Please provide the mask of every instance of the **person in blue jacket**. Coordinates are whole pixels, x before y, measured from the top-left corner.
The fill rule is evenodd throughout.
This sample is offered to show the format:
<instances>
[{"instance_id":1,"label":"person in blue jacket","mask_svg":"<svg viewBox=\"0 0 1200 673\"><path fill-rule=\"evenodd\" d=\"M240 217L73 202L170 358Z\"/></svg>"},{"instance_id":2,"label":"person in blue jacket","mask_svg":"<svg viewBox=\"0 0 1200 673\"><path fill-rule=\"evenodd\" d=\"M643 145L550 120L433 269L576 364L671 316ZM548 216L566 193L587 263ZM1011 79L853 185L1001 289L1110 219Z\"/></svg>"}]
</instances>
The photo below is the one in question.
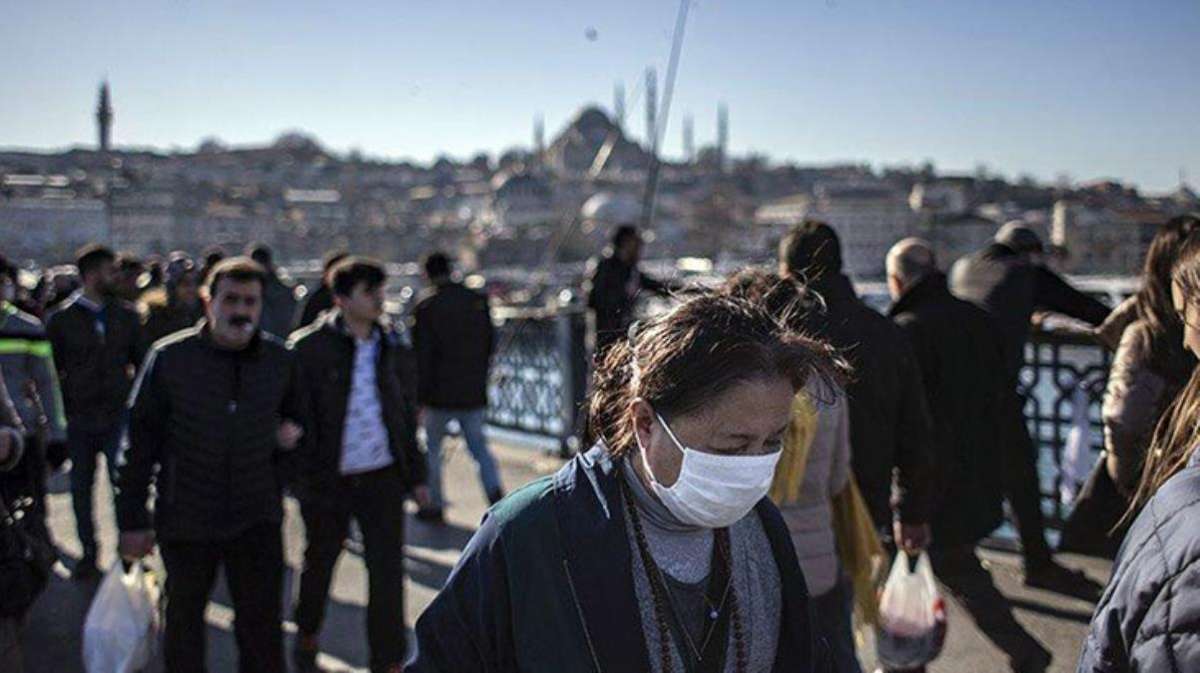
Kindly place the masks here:
<instances>
[{"instance_id":1,"label":"person in blue jacket","mask_svg":"<svg viewBox=\"0 0 1200 673\"><path fill-rule=\"evenodd\" d=\"M1079 673L1122 673L1126 672L1185 673L1200 670L1200 445L1200 372L1198 368L1158 425L1146 456L1141 478L1127 517L1139 511L1117 555L1111 580L1094 614L1078 667ZM1183 346L1200 357L1200 242L1186 244L1172 273L1172 302L1184 325Z\"/></svg>"},{"instance_id":2,"label":"person in blue jacket","mask_svg":"<svg viewBox=\"0 0 1200 673\"><path fill-rule=\"evenodd\" d=\"M780 317L745 301L706 292L630 329L630 336L615 343L598 365L589 404L589 433L595 444L556 473L517 490L491 509L443 588L416 624L416 650L405 669L411 672L604 672L697 673L782 671L804 673L824 669L824 649L814 637L809 594L787 529L777 509L766 497L781 450L793 396L811 376L831 376L837 360L829 348L789 330Z\"/></svg>"}]
</instances>

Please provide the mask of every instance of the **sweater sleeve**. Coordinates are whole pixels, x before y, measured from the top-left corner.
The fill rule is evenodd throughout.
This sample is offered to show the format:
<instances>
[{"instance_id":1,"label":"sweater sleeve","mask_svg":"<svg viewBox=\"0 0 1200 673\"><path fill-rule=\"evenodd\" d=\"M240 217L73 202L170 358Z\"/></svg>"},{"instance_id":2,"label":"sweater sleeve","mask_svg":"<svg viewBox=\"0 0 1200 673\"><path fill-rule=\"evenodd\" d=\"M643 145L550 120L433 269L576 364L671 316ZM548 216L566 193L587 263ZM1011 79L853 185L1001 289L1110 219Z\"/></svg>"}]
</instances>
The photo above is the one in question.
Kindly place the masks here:
<instances>
[{"instance_id":1,"label":"sweater sleeve","mask_svg":"<svg viewBox=\"0 0 1200 673\"><path fill-rule=\"evenodd\" d=\"M1035 279L1036 303L1039 308L1051 310L1083 321L1095 326L1102 324L1109 314L1111 310L1098 301L1071 286L1059 275L1044 267L1037 266Z\"/></svg>"},{"instance_id":2,"label":"sweater sleeve","mask_svg":"<svg viewBox=\"0 0 1200 673\"><path fill-rule=\"evenodd\" d=\"M1102 411L1107 465L1108 471L1114 482L1123 492L1132 493L1139 478L1148 443L1163 407L1162 398L1166 387L1165 380L1149 368L1142 354L1144 350L1139 345L1139 330L1129 328L1123 336L1114 358L1104 396Z\"/></svg>"},{"instance_id":3,"label":"sweater sleeve","mask_svg":"<svg viewBox=\"0 0 1200 673\"><path fill-rule=\"evenodd\" d=\"M142 530L151 528L151 519L147 505L148 492L156 467L160 464L170 410L167 394L162 385L162 351L151 350L134 385L129 404L128 442L118 474L116 502L118 524L121 531Z\"/></svg>"},{"instance_id":4,"label":"sweater sleeve","mask_svg":"<svg viewBox=\"0 0 1200 673\"><path fill-rule=\"evenodd\" d=\"M929 411L920 369L906 337L897 349L903 381L907 389L901 397L901 409L897 428L896 467L892 501L893 508L900 520L907 524L928 524L936 485L935 480L934 442L936 438Z\"/></svg>"}]
</instances>

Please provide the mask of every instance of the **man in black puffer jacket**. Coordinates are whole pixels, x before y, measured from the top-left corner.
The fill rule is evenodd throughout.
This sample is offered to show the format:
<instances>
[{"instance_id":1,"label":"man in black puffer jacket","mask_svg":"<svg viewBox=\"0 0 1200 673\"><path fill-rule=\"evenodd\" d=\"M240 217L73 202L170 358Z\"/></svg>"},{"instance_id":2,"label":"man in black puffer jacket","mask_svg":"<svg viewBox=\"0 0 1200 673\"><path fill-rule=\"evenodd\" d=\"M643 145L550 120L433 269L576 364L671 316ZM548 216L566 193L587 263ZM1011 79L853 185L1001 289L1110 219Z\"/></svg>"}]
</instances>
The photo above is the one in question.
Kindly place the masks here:
<instances>
[{"instance_id":1,"label":"man in black puffer jacket","mask_svg":"<svg viewBox=\"0 0 1200 673\"><path fill-rule=\"evenodd\" d=\"M177 673L202 673L205 669L204 612L219 566L223 566L233 603L241 670L284 673L280 613L283 586L282 497L289 452L300 442L300 394L293 357L282 341L258 330L266 272L247 257L221 261L211 273L205 298L206 319L196 327L167 337L153 345L131 398L129 445L118 482L117 514L121 533L120 551L124 558L140 558L151 551L157 539L168 575L165 641L165 669ZM153 520L147 510L147 491L153 477L157 489Z\"/></svg>"},{"instance_id":2,"label":"man in black puffer jacket","mask_svg":"<svg viewBox=\"0 0 1200 673\"><path fill-rule=\"evenodd\" d=\"M363 258L350 257L337 264L328 275L336 306L290 337L303 376L305 436L299 451L299 470L296 491L306 529L305 559L295 611L298 635L293 656L296 673L317 672L318 637L334 571L352 516L362 529L370 588L367 619L372 672L398 672L406 651L403 599L404 496L411 493L420 505L428 506L425 457L417 445L413 388L415 369L401 334L383 320L386 275L382 264Z\"/></svg>"}]
</instances>

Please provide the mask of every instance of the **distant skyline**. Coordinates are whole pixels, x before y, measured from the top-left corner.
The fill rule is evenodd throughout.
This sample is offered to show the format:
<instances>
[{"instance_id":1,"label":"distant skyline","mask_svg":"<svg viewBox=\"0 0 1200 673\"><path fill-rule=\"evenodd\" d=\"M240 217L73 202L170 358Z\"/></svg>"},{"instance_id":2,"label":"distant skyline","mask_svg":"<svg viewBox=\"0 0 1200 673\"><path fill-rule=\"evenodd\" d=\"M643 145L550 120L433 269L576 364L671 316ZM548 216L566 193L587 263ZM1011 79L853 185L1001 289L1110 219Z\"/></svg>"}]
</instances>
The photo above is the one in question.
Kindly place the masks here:
<instances>
[{"instance_id":1,"label":"distant skyline","mask_svg":"<svg viewBox=\"0 0 1200 673\"><path fill-rule=\"evenodd\" d=\"M118 4L52 0L6 6L0 37L0 148L44 151L96 145L95 110L99 83L107 77L112 88L114 146L119 148L191 149L210 136L232 146L266 144L285 131L302 130L340 154L356 148L369 157L427 162L442 154L461 158L532 146L534 118L542 115L549 140L586 104L611 110L614 81L626 86L627 130L640 141L644 127L643 71L658 68L661 97L677 1L627 0L590 4L543 1L424 3L365 2L333 4L302 0L244 3L129 0ZM940 172L971 173L979 163L1011 179L1025 173L1047 183L1064 173L1076 181L1117 178L1152 192L1175 188L1181 168L1194 186L1200 181L1200 3L1189 0L923 1L869 0L701 1L692 5L663 151L672 158L682 155L682 116L693 116L697 148L715 143L718 103L729 105L731 154L761 153L773 160L812 164L851 161L879 166L933 162Z\"/></svg>"}]
</instances>

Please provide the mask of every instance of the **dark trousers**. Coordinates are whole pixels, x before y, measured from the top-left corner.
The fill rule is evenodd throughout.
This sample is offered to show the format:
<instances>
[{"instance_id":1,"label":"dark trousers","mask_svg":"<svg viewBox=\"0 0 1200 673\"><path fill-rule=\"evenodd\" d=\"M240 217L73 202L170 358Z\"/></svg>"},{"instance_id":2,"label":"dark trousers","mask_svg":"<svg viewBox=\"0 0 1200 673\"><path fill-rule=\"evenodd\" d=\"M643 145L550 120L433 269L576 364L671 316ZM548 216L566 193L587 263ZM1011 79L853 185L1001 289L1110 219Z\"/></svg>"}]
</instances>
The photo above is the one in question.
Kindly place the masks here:
<instances>
[{"instance_id":1,"label":"dark trousers","mask_svg":"<svg viewBox=\"0 0 1200 673\"><path fill-rule=\"evenodd\" d=\"M244 673L285 673L281 618L284 567L281 525L277 522L253 526L232 540L216 542L164 541L160 543L161 554L167 571L166 588L167 603L164 652L165 670L175 673L201 673L205 672L206 632L204 612L217 576L218 567L223 567L235 614L234 630L239 652L239 672Z\"/></svg>"},{"instance_id":2,"label":"dark trousers","mask_svg":"<svg viewBox=\"0 0 1200 673\"><path fill-rule=\"evenodd\" d=\"M111 485L115 485L122 427L121 423L105 428L89 428L75 422L68 422L68 451L72 464L70 475L70 485L77 530L84 557L95 558L97 551L95 524L93 517L93 492L98 454L104 454Z\"/></svg>"},{"instance_id":3,"label":"dark trousers","mask_svg":"<svg viewBox=\"0 0 1200 673\"><path fill-rule=\"evenodd\" d=\"M1004 416L1006 420L1004 427L1008 436L1003 458L1004 465L1003 484L1019 534L1023 556L1027 567L1048 563L1051 559L1051 553L1046 539L1044 517L1041 507L1040 480L1037 471L1037 450L1030 436L1023 413L1025 399L1015 392L1009 398Z\"/></svg>"},{"instance_id":4,"label":"dark trousers","mask_svg":"<svg viewBox=\"0 0 1200 673\"><path fill-rule=\"evenodd\" d=\"M310 501L300 503L306 532L304 564L294 618L301 635L312 636L318 634L324 617L333 571L347 533L350 516L357 520L363 536L364 558L368 574L367 633L372 670L381 670L404 661L407 645L404 621L403 569L404 513L403 482L393 466L367 473L343 477L346 495L334 501Z\"/></svg>"}]
</instances>

